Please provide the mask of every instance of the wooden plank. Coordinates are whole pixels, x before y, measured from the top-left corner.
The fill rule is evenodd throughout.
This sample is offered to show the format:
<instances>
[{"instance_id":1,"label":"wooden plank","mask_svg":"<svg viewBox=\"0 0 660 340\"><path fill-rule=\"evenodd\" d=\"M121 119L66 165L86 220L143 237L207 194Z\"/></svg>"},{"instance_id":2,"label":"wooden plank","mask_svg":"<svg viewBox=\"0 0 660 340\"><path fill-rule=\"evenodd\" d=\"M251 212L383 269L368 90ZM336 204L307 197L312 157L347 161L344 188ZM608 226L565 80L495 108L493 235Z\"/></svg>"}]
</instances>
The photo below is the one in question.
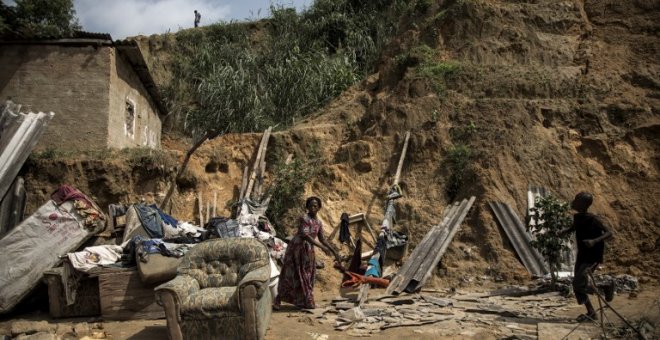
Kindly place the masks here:
<instances>
[{"instance_id":1,"label":"wooden plank","mask_svg":"<svg viewBox=\"0 0 660 340\"><path fill-rule=\"evenodd\" d=\"M255 183L259 170L261 163L261 159L264 155L265 145L269 137L273 127L269 127L265 132L261 140L253 166L253 170L251 175L249 179L245 195L245 198L249 199Z\"/></svg>"},{"instance_id":2,"label":"wooden plank","mask_svg":"<svg viewBox=\"0 0 660 340\"><path fill-rule=\"evenodd\" d=\"M106 319L111 320L148 319L156 319L165 318L164 309L156 303L155 299L154 286L147 286L143 285L136 270L126 270L123 271L99 274L98 278L99 282L99 291L101 312L101 316Z\"/></svg>"},{"instance_id":3,"label":"wooden plank","mask_svg":"<svg viewBox=\"0 0 660 340\"><path fill-rule=\"evenodd\" d=\"M349 218L349 224L351 224L363 221L364 219L365 221L365 214L363 213L356 213L358 214L350 215Z\"/></svg>"},{"instance_id":4,"label":"wooden plank","mask_svg":"<svg viewBox=\"0 0 660 340\"><path fill-rule=\"evenodd\" d=\"M449 233L446 238L444 238L440 244L440 248L434 248L432 253L433 255L426 259L420 268L420 271L415 275L411 281L411 283L415 283L413 290L417 290L421 288L432 274L434 269L437 265L460 227L476 199L473 195L468 201L464 200L461 208L460 215L454 217L447 229ZM420 274L424 274L420 278Z\"/></svg>"},{"instance_id":5,"label":"wooden plank","mask_svg":"<svg viewBox=\"0 0 660 340\"><path fill-rule=\"evenodd\" d=\"M58 267L44 273L44 280L48 286L48 290L49 310L51 317L55 318L96 316L100 314L100 303L97 278L81 278L76 289L76 299L75 303L71 305L67 305L66 298L62 281L62 268Z\"/></svg>"},{"instance_id":6,"label":"wooden plank","mask_svg":"<svg viewBox=\"0 0 660 340\"><path fill-rule=\"evenodd\" d=\"M376 234L375 232L366 218L365 216L364 220L363 220L372 237L374 244L376 244L378 239Z\"/></svg>"},{"instance_id":7,"label":"wooden plank","mask_svg":"<svg viewBox=\"0 0 660 340\"><path fill-rule=\"evenodd\" d=\"M422 259L427 256L429 244L439 232L439 226L434 226L424 237L417 246L391 282L386 291L387 294L399 293L403 291L407 285L410 279L410 276L414 274L420 264ZM446 207L443 213L444 218L440 225L447 224L449 215L453 214L458 208L458 201L452 205Z\"/></svg>"},{"instance_id":8,"label":"wooden plank","mask_svg":"<svg viewBox=\"0 0 660 340\"><path fill-rule=\"evenodd\" d=\"M358 306L362 307L368 300L368 297L370 286L369 284L362 284L360 288L360 291L358 297Z\"/></svg>"}]
</instances>

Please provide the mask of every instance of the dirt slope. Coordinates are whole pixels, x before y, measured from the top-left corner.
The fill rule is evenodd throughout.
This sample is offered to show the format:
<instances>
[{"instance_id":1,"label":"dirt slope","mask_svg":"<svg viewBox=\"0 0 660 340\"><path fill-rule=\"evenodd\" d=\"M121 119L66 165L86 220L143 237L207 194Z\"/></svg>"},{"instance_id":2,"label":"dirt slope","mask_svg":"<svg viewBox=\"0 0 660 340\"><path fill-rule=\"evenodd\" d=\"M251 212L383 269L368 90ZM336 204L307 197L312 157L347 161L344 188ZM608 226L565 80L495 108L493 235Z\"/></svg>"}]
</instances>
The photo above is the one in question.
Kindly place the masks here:
<instances>
[{"instance_id":1,"label":"dirt slope","mask_svg":"<svg viewBox=\"0 0 660 340\"><path fill-rule=\"evenodd\" d=\"M372 225L378 225L383 213L384 195L394 173L404 131L412 130L409 153L402 178L405 197L400 200L399 227L408 232L415 246L431 226L439 222L443 207L450 203L450 195L460 198L476 195L478 200L442 261L438 284L492 279L525 280L528 276L486 204L492 199L507 202L523 217L528 184L543 185L567 201L578 191L587 190L596 194L593 208L616 232L606 255L606 270L657 278L660 274L660 220L658 198L660 80L658 28L660 1L467 0L463 1L437 1L388 47L377 72L344 93L313 117L275 135L270 147L298 153L319 142L325 162L323 172L306 190L324 199L321 215L328 233L343 211L367 213ZM235 197L243 169L258 142L259 135L229 135L204 144L191 162L191 173L196 180L177 198L173 214L184 219L193 219L195 189L204 193L206 202L217 189L219 206ZM418 76L418 65L402 64L398 57L423 44L432 47L436 65L452 64L457 69L439 80ZM448 155L459 145L470 150L468 161L460 170L464 179L458 186L453 183L452 173L457 171ZM176 138L163 143L182 152L186 145ZM134 198L143 193L138 184L125 195L112 198ZM104 185L92 182L82 185L92 192L104 190ZM42 178L41 191L53 186L57 180ZM326 271L320 278L320 282L334 282L334 277ZM155 196L163 193L163 185L151 186ZM207 171L210 161L220 164L217 170ZM85 182L88 175L82 174L71 180Z\"/></svg>"}]
</instances>

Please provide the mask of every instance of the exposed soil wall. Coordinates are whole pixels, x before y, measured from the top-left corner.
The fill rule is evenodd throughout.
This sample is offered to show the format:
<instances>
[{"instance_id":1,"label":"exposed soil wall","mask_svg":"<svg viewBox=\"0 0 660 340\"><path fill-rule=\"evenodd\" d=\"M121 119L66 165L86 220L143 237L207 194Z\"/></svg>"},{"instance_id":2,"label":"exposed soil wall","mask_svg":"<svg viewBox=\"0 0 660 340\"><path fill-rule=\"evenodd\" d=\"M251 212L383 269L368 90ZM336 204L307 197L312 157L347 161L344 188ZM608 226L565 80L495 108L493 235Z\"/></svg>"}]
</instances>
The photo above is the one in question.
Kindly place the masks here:
<instances>
[{"instance_id":1,"label":"exposed soil wall","mask_svg":"<svg viewBox=\"0 0 660 340\"><path fill-rule=\"evenodd\" d=\"M382 218L384 198L395 170L405 130L413 131L401 183L406 196L399 201L398 226L409 234L414 247L434 223L439 223L442 210L452 199L477 195L477 201L442 261L436 283L503 279L520 281L529 278L502 230L497 225L486 203L491 200L505 201L524 217L528 184L542 185L566 201L583 189L595 193L594 212L602 216L616 233L606 252L606 270L657 279L660 274L660 234L657 195L658 191L660 80L658 32L658 1L439 1L428 9L424 18L389 45L377 73L357 84L310 118L289 129L274 134L269 149L302 155L317 143L324 159L321 175L307 185L307 193L321 196L324 202L320 214L328 234L342 212L366 212L372 225L377 226ZM251 160L260 135L226 135L203 145L191 160L190 179L176 198L173 213L182 219L193 219L195 191L202 191L207 202L217 190L220 214L228 214L225 203L236 198L244 166ZM41 198L52 183L66 178L97 197L103 204L152 192L156 198L165 191L159 176L147 177L141 172L117 164L73 162L35 168L28 177L32 200ZM433 50L432 64L451 69L440 77L419 76L420 61L401 64L399 56L425 43ZM176 137L163 140L163 148L183 153L187 144ZM334 283L334 276L325 271L319 281Z\"/></svg>"}]
</instances>

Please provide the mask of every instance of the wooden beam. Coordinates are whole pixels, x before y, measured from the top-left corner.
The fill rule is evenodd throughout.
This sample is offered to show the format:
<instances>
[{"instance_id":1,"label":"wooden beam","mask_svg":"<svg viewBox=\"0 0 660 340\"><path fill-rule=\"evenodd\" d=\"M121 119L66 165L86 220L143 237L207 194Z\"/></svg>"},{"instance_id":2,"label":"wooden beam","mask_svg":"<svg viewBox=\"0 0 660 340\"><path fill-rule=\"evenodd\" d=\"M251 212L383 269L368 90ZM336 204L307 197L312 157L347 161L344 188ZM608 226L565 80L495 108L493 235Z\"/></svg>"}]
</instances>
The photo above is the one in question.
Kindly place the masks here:
<instances>
[{"instance_id":1,"label":"wooden beam","mask_svg":"<svg viewBox=\"0 0 660 340\"><path fill-rule=\"evenodd\" d=\"M245 192L247 188L248 180L248 166L246 165L243 172L242 181L239 198L239 201L243 201L243 199L245 196Z\"/></svg>"},{"instance_id":2,"label":"wooden beam","mask_svg":"<svg viewBox=\"0 0 660 340\"><path fill-rule=\"evenodd\" d=\"M271 130L272 132L272 127L269 127L264 133L258 149L254 164L253 165L253 170L249 180L245 195L245 198L248 199L250 198L257 176L258 171L260 167L261 161L261 157L263 157L266 141L268 140Z\"/></svg>"}]
</instances>

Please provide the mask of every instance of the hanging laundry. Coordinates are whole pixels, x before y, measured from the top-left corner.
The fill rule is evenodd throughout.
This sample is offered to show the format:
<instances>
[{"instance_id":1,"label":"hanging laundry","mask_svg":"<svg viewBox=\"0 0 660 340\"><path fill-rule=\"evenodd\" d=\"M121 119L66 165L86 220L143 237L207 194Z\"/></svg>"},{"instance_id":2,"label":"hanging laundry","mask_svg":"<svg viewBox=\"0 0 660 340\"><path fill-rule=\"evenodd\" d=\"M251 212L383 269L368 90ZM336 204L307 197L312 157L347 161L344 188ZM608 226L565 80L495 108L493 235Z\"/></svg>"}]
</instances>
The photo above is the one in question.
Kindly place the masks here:
<instances>
[{"instance_id":1,"label":"hanging laundry","mask_svg":"<svg viewBox=\"0 0 660 340\"><path fill-rule=\"evenodd\" d=\"M339 241L342 243L346 243L350 242L350 236L351 238L349 227L349 215L345 212L341 213L340 222Z\"/></svg>"}]
</instances>

